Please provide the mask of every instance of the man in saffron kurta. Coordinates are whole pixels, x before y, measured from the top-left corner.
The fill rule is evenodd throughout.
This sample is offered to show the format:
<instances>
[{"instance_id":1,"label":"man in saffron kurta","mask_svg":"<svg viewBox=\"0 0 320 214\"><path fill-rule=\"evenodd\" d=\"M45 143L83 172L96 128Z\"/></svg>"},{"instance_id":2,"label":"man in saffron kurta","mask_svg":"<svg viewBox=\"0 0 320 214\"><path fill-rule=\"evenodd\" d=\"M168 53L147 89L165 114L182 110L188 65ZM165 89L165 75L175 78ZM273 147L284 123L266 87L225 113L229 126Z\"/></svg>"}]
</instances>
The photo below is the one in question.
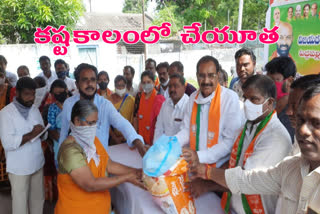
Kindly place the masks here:
<instances>
[{"instance_id":1,"label":"man in saffron kurta","mask_svg":"<svg viewBox=\"0 0 320 214\"><path fill-rule=\"evenodd\" d=\"M200 59L197 65L197 77L200 88L200 90L195 92L191 95L188 103L183 121L183 128L176 136L182 146L189 145L194 152L191 157L195 163L197 162L209 164L215 164L219 167L228 160L233 145L234 135L240 130L241 124L241 118L240 107L237 94L231 90L220 86L218 82L219 62L213 57L209 56L205 56ZM211 191L207 187L204 191ZM200 192L194 195L199 196Z\"/></svg>"}]
</instances>

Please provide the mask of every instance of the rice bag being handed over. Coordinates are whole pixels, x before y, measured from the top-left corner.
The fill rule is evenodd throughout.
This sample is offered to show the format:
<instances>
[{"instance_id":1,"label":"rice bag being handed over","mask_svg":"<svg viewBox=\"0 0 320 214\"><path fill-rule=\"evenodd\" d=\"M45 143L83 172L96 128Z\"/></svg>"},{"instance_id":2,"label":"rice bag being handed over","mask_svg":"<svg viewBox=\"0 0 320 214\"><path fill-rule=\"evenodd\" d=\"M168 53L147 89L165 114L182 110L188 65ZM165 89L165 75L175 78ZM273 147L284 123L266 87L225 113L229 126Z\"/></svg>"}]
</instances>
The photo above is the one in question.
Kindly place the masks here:
<instances>
[{"instance_id":1,"label":"rice bag being handed over","mask_svg":"<svg viewBox=\"0 0 320 214\"><path fill-rule=\"evenodd\" d=\"M179 156L182 154L181 147L176 137L169 137L164 135L163 134L147 152L143 159L143 169L144 173L143 180L148 190L152 195L154 202L161 207L164 212L168 214L191 214L196 213L193 199L190 193L185 191L185 182L188 182L187 166L187 162Z\"/></svg>"}]
</instances>

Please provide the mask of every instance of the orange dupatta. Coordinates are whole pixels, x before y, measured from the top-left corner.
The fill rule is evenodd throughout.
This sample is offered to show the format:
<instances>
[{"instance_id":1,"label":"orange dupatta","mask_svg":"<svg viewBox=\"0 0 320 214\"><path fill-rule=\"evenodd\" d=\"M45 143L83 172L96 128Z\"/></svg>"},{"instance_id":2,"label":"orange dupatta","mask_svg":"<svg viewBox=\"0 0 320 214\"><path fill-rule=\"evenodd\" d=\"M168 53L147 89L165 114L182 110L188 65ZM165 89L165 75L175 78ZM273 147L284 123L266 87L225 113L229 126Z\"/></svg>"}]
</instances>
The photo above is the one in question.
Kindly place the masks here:
<instances>
[{"instance_id":1,"label":"orange dupatta","mask_svg":"<svg viewBox=\"0 0 320 214\"><path fill-rule=\"evenodd\" d=\"M145 98L145 94L143 91L142 93L139 104L138 117L138 132L143 138L146 144L147 144L151 145L152 141L151 137L151 133L152 117L151 119L152 114L152 110L153 104L157 95L157 93L156 89L153 89L151 96L147 99Z\"/></svg>"},{"instance_id":2,"label":"orange dupatta","mask_svg":"<svg viewBox=\"0 0 320 214\"><path fill-rule=\"evenodd\" d=\"M219 83L216 88L214 97L211 101L208 117L208 132L207 147L210 148L217 144L218 143L219 133L220 118L221 98L221 87ZM194 101L191 117L190 124L190 148L195 151L198 151L199 144L200 126L200 113L198 108L198 104ZM195 100L198 98L199 92L198 93L195 98ZM215 167L215 164L210 165Z\"/></svg>"},{"instance_id":3,"label":"orange dupatta","mask_svg":"<svg viewBox=\"0 0 320 214\"><path fill-rule=\"evenodd\" d=\"M260 195L244 195L246 199L245 205L244 209L250 209L252 214L263 214L265 213ZM260 135L267 126L269 123L271 119L276 112L277 111L273 111L272 114L269 115L263 120L267 119L267 120L263 128L261 128L252 140L244 154L243 165L244 166L246 162L247 159L251 156L254 151L255 142ZM242 130L235 142L232 149L230 158L229 163L229 168L234 168L237 164L237 160L239 144L245 133L246 125L245 126L244 130ZM230 202L231 194L226 192L224 192L221 201L221 205L225 212L226 213L230 213ZM260 122L263 123L264 121Z\"/></svg>"},{"instance_id":4,"label":"orange dupatta","mask_svg":"<svg viewBox=\"0 0 320 214\"><path fill-rule=\"evenodd\" d=\"M111 199L110 194L108 190L96 192L87 192L82 189L76 184L74 182L69 174L62 174L58 173L58 193L59 191L58 200L55 209L55 214L72 214L70 213L85 214L91 213L98 214L105 214L110 213L111 209ZM100 159L98 168L92 158L87 164L91 171L94 177L105 177L106 173L107 165L109 157L106 151L97 137L95 137L95 144L97 153Z\"/></svg>"}]
</instances>

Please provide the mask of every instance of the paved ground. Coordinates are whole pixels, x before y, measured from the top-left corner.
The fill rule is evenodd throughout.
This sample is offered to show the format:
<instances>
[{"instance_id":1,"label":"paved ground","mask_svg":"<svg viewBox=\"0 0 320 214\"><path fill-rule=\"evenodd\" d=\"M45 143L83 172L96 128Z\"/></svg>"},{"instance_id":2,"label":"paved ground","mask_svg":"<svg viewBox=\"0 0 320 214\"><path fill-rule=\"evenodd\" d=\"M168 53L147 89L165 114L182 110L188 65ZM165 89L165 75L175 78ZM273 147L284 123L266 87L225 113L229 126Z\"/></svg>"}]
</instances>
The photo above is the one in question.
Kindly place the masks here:
<instances>
[{"instance_id":1,"label":"paved ground","mask_svg":"<svg viewBox=\"0 0 320 214\"><path fill-rule=\"evenodd\" d=\"M4 187L2 183L2 186L0 183L0 206L1 214L11 214L11 197L10 188L8 187ZM54 205L55 203L45 201L44 210L43 214L54 214Z\"/></svg>"}]
</instances>

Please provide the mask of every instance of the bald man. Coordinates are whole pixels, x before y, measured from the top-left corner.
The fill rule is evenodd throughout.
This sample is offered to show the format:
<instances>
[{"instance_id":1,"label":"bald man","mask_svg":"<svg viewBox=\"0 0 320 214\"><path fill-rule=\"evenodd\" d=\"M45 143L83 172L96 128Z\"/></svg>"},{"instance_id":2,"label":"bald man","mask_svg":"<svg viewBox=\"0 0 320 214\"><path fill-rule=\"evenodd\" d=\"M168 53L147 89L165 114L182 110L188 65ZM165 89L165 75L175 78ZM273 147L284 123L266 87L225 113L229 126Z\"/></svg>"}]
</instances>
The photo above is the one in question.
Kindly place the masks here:
<instances>
[{"instance_id":1,"label":"bald man","mask_svg":"<svg viewBox=\"0 0 320 214\"><path fill-rule=\"evenodd\" d=\"M276 44L277 46L277 50L273 52L273 53L270 58L270 60L271 60L276 57L281 56L286 56L291 58L292 59L293 59L289 52L293 41L293 30L291 24L290 24L286 22L281 22L279 26L278 35L279 33L279 39Z\"/></svg>"},{"instance_id":2,"label":"bald man","mask_svg":"<svg viewBox=\"0 0 320 214\"><path fill-rule=\"evenodd\" d=\"M317 10L318 8L317 3L313 3L311 7L311 15L312 17L316 17L317 18L318 17Z\"/></svg>"}]
</instances>

